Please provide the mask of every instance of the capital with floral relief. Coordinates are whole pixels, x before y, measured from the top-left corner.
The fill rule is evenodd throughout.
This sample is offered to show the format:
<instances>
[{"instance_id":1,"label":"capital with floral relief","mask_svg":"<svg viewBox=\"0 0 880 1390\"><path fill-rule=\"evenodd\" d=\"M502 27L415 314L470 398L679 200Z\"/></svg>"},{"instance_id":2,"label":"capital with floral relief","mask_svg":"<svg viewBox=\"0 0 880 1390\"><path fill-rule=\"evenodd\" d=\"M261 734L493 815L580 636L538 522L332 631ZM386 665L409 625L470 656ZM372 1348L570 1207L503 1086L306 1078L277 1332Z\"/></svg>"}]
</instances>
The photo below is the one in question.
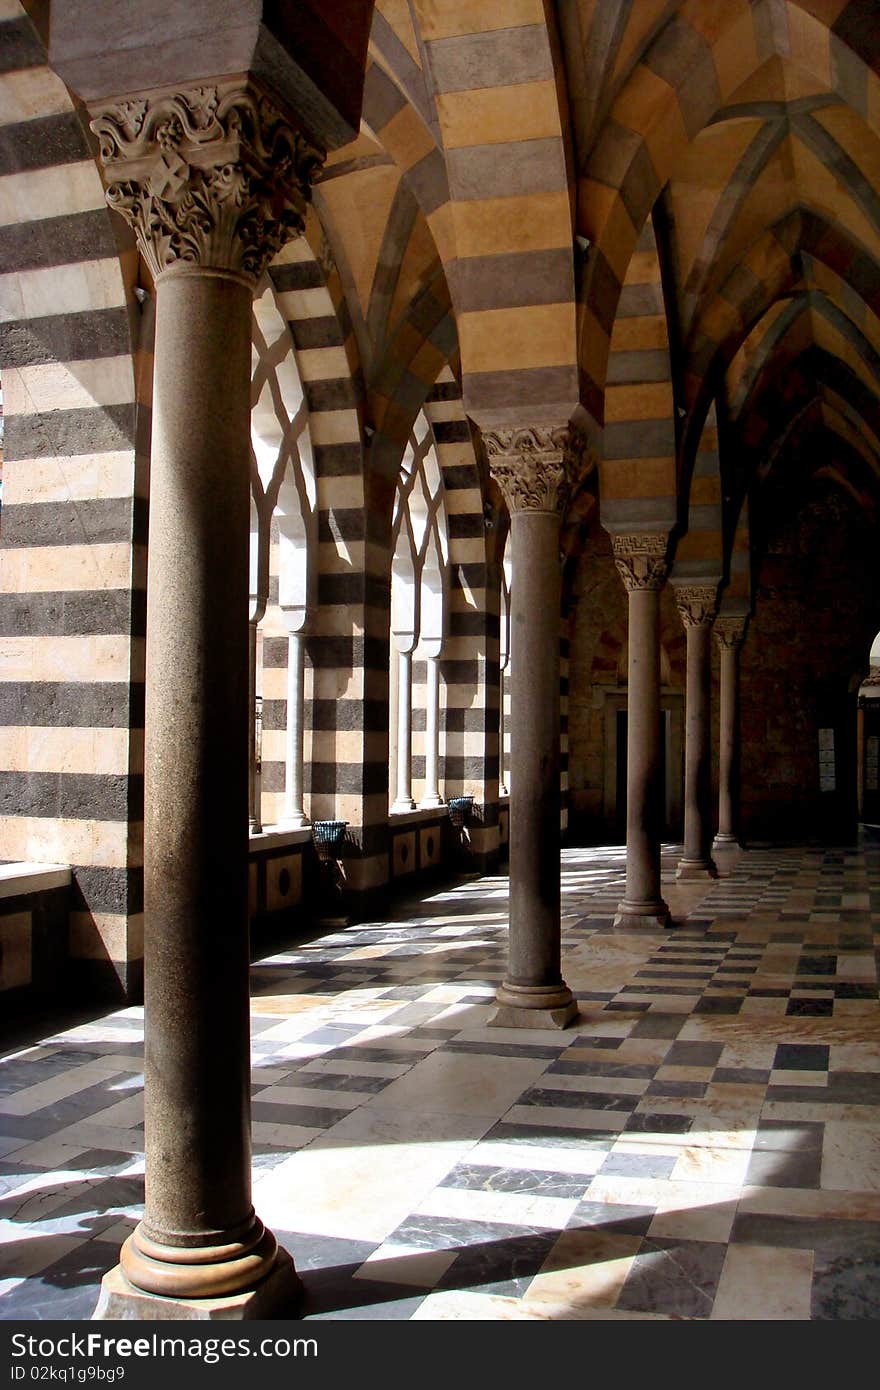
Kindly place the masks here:
<instances>
[{"instance_id":1,"label":"capital with floral relief","mask_svg":"<svg viewBox=\"0 0 880 1390\"><path fill-rule=\"evenodd\" d=\"M155 95L111 105L96 115L90 124L98 137L107 181L106 200L134 229L139 247L155 277L184 265L230 271L256 282L281 246L302 233L313 180L325 156L287 123L268 98L251 86L239 82Z\"/></svg>"},{"instance_id":2,"label":"capital with floral relief","mask_svg":"<svg viewBox=\"0 0 880 1390\"><path fill-rule=\"evenodd\" d=\"M491 474L501 489L510 512L521 511L537 511L564 512L571 489L583 464L586 453L581 434L567 424L539 425L507 429L483 430L482 434Z\"/></svg>"}]
</instances>

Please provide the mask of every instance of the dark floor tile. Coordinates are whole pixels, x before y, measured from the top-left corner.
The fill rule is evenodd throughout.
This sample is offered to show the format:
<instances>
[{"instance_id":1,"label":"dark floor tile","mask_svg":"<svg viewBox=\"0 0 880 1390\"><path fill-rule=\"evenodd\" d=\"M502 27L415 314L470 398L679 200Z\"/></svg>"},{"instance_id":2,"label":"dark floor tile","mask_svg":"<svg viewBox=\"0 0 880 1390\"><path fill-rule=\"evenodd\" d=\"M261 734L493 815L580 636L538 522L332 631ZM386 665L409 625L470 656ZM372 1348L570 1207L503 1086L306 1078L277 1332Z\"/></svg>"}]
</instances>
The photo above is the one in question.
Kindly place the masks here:
<instances>
[{"instance_id":1,"label":"dark floor tile","mask_svg":"<svg viewBox=\"0 0 880 1390\"><path fill-rule=\"evenodd\" d=\"M532 1125L499 1121L484 1137L483 1141L490 1139L525 1146L543 1146L609 1149L618 1136L616 1131L602 1130L574 1130L562 1126Z\"/></svg>"},{"instance_id":2,"label":"dark floor tile","mask_svg":"<svg viewBox=\"0 0 880 1390\"><path fill-rule=\"evenodd\" d=\"M22 1282L0 1300L0 1320L49 1321L90 1320L96 1304L103 1275L119 1262L119 1244L96 1240L85 1240L48 1268ZM36 1236L31 1239L39 1241L42 1237Z\"/></svg>"},{"instance_id":3,"label":"dark floor tile","mask_svg":"<svg viewBox=\"0 0 880 1390\"><path fill-rule=\"evenodd\" d=\"M630 1037L637 1038L675 1039L686 1022L688 1016L684 1014L673 1014L654 1011L637 1022L631 1031Z\"/></svg>"},{"instance_id":4,"label":"dark floor tile","mask_svg":"<svg viewBox=\"0 0 880 1390\"><path fill-rule=\"evenodd\" d=\"M765 1070L754 1068L717 1068L713 1074L712 1083L724 1083L758 1085L768 1083L770 1074L769 1070Z\"/></svg>"},{"instance_id":5,"label":"dark floor tile","mask_svg":"<svg viewBox=\"0 0 880 1390\"><path fill-rule=\"evenodd\" d=\"M723 1049L723 1044L698 1041L676 1041L671 1046L664 1059L664 1065L675 1065L697 1067L704 1067L715 1066L720 1059Z\"/></svg>"},{"instance_id":6,"label":"dark floor tile","mask_svg":"<svg viewBox=\"0 0 880 1390\"><path fill-rule=\"evenodd\" d=\"M282 1230L273 1227L277 1240L293 1257L297 1270L317 1270L348 1266L359 1267L373 1252L380 1242L368 1242Z\"/></svg>"},{"instance_id":7,"label":"dark floor tile","mask_svg":"<svg viewBox=\"0 0 880 1390\"><path fill-rule=\"evenodd\" d=\"M786 1010L786 1016L818 1016L829 1017L833 1015L833 999L818 999L790 998Z\"/></svg>"},{"instance_id":8,"label":"dark floor tile","mask_svg":"<svg viewBox=\"0 0 880 1390\"><path fill-rule=\"evenodd\" d=\"M522 1297L531 1281L541 1268L559 1237L559 1232L554 1230L530 1234L511 1236L496 1240L470 1244L462 1250L438 1282L438 1290L459 1289L510 1297Z\"/></svg>"},{"instance_id":9,"label":"dark floor tile","mask_svg":"<svg viewBox=\"0 0 880 1390\"><path fill-rule=\"evenodd\" d=\"M774 1060L774 1068L778 1070L794 1070L827 1071L829 1066L830 1050L828 1045L805 1044L777 1044Z\"/></svg>"},{"instance_id":10,"label":"dark floor tile","mask_svg":"<svg viewBox=\"0 0 880 1390\"><path fill-rule=\"evenodd\" d=\"M694 1013L699 1014L731 1015L738 1014L741 1009L743 1001L741 997L704 995L697 1003L694 1008Z\"/></svg>"},{"instance_id":11,"label":"dark floor tile","mask_svg":"<svg viewBox=\"0 0 880 1390\"><path fill-rule=\"evenodd\" d=\"M592 1201L587 1198L579 1204L567 1223L567 1230L598 1229L607 1233L645 1236L656 1213L656 1209L651 1207Z\"/></svg>"},{"instance_id":12,"label":"dark floor tile","mask_svg":"<svg viewBox=\"0 0 880 1390\"><path fill-rule=\"evenodd\" d=\"M647 1238L634 1261L617 1301L617 1308L645 1312L656 1312L684 1318L708 1318L711 1313L726 1251L723 1245L706 1242L662 1240Z\"/></svg>"},{"instance_id":13,"label":"dark floor tile","mask_svg":"<svg viewBox=\"0 0 880 1390\"><path fill-rule=\"evenodd\" d=\"M445 1176L440 1186L490 1192L510 1192L580 1200L592 1178L588 1175L572 1175L540 1169L499 1167L486 1165L460 1163Z\"/></svg>"},{"instance_id":14,"label":"dark floor tile","mask_svg":"<svg viewBox=\"0 0 880 1390\"><path fill-rule=\"evenodd\" d=\"M693 1125L693 1118L683 1115L659 1113L643 1113L639 1112L631 1114L624 1128L629 1133L688 1133Z\"/></svg>"}]
</instances>

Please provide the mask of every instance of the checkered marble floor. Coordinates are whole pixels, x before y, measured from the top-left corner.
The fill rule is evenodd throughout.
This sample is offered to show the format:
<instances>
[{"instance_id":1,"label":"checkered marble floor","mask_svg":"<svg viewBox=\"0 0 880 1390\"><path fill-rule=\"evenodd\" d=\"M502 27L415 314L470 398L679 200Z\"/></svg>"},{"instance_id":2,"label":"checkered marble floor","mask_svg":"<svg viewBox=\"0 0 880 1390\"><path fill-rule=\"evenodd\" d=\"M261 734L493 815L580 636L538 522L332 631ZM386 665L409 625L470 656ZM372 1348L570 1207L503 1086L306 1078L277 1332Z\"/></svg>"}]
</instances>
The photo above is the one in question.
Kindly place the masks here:
<instances>
[{"instance_id":1,"label":"checkered marble floor","mask_svg":"<svg viewBox=\"0 0 880 1390\"><path fill-rule=\"evenodd\" d=\"M563 856L564 972L581 1006L579 1019L565 1033L487 1028L492 996L504 968L507 879L472 879L396 906L390 919L335 931L263 960L252 969L254 1205L293 1254L305 1286L303 1317L331 1319L871 1319L880 1313L880 1017L876 950L880 939L880 844L868 840L851 849L761 848L720 856L721 878L704 885L674 883L675 846L666 847L664 885L677 926L666 932L614 933L610 921L623 889L624 857L620 849L566 850ZM0 1319L86 1318L143 1201L141 1070L142 1010L128 1008L9 1052L0 1062Z\"/></svg>"}]
</instances>

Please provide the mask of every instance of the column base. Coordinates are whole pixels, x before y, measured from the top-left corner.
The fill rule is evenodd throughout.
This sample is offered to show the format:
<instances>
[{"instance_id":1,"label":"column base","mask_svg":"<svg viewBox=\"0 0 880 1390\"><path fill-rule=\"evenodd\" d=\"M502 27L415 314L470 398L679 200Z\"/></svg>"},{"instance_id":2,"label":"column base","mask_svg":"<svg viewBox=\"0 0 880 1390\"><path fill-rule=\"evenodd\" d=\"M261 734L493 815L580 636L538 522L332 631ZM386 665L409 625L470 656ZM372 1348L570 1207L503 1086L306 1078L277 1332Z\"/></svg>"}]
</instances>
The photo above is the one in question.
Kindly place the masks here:
<instances>
[{"instance_id":1,"label":"column base","mask_svg":"<svg viewBox=\"0 0 880 1390\"><path fill-rule=\"evenodd\" d=\"M499 987L496 996L496 1009L487 1022L489 1026L525 1029L565 1029L578 1015L578 1005L569 988L563 983L557 986L522 986L505 983Z\"/></svg>"},{"instance_id":2,"label":"column base","mask_svg":"<svg viewBox=\"0 0 880 1390\"><path fill-rule=\"evenodd\" d=\"M692 881L701 881L718 878L717 867L711 859L689 860L684 858L679 861L675 875L677 880Z\"/></svg>"},{"instance_id":3,"label":"column base","mask_svg":"<svg viewBox=\"0 0 880 1390\"><path fill-rule=\"evenodd\" d=\"M397 798L390 808L390 814L405 814L417 809L413 798L402 800Z\"/></svg>"},{"instance_id":4,"label":"column base","mask_svg":"<svg viewBox=\"0 0 880 1390\"><path fill-rule=\"evenodd\" d=\"M720 832L715 835L713 842L713 848L741 848L740 842L735 834L729 834Z\"/></svg>"},{"instance_id":5,"label":"column base","mask_svg":"<svg viewBox=\"0 0 880 1390\"><path fill-rule=\"evenodd\" d=\"M662 899L646 902L630 902L624 899L619 904L613 923L614 929L633 930L665 930L672 925L669 907Z\"/></svg>"},{"instance_id":6,"label":"column base","mask_svg":"<svg viewBox=\"0 0 880 1390\"><path fill-rule=\"evenodd\" d=\"M217 1297L191 1298L176 1296L164 1296L137 1289L126 1277L121 1266L116 1266L102 1278L100 1297L92 1320L147 1320L151 1321L204 1320L256 1320L294 1317L302 1294L302 1285L296 1273L293 1260L285 1250L279 1248L274 1264L269 1273L256 1287Z\"/></svg>"}]
</instances>

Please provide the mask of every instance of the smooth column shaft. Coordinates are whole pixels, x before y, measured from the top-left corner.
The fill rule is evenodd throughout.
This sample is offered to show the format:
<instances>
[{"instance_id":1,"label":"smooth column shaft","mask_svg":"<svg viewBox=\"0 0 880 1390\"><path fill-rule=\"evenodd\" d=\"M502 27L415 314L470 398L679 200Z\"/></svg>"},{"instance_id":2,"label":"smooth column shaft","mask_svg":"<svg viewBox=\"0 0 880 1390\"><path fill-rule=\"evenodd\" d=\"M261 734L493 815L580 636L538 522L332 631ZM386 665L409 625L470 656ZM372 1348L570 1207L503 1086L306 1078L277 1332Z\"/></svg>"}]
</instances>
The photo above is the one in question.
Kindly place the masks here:
<instances>
[{"instance_id":1,"label":"smooth column shaft","mask_svg":"<svg viewBox=\"0 0 880 1390\"><path fill-rule=\"evenodd\" d=\"M559 513L524 509L513 513L511 520L512 571L515 578L511 595L511 765L513 770L510 798L510 923L508 983L523 986L561 986L560 891L560 761L559 614L560 608Z\"/></svg>"},{"instance_id":2,"label":"smooth column shaft","mask_svg":"<svg viewBox=\"0 0 880 1390\"><path fill-rule=\"evenodd\" d=\"M733 843L737 838L738 820L739 734L739 653L737 645L721 646L720 653L719 706L719 819L717 839L721 842Z\"/></svg>"},{"instance_id":3,"label":"smooth column shaft","mask_svg":"<svg viewBox=\"0 0 880 1390\"><path fill-rule=\"evenodd\" d=\"M427 662L425 757L425 773L424 794L420 804L426 807L435 807L442 804L439 792L439 704L440 696L439 663L437 657L429 656Z\"/></svg>"},{"instance_id":4,"label":"smooth column shaft","mask_svg":"<svg viewBox=\"0 0 880 1390\"><path fill-rule=\"evenodd\" d=\"M711 622L701 622L687 625L686 706L684 811L684 844L683 863L694 867L711 869L711 736L710 713L711 651Z\"/></svg>"},{"instance_id":5,"label":"smooth column shaft","mask_svg":"<svg viewBox=\"0 0 880 1390\"><path fill-rule=\"evenodd\" d=\"M219 272L187 271L165 275L158 283L149 542L145 789L146 1201L144 1230L164 1245L205 1245L248 1225L252 1213L250 1188L247 839L249 718L248 665L249 416L252 292L243 282Z\"/></svg>"},{"instance_id":6,"label":"smooth column shaft","mask_svg":"<svg viewBox=\"0 0 880 1390\"><path fill-rule=\"evenodd\" d=\"M661 895L661 840L663 819L662 784L659 617L659 590L651 586L629 590L627 737L627 861L624 907L641 908L648 913L666 910Z\"/></svg>"},{"instance_id":7,"label":"smooth column shaft","mask_svg":"<svg viewBox=\"0 0 880 1390\"><path fill-rule=\"evenodd\" d=\"M304 641L301 632L291 632L288 641L287 712L285 783L286 788L287 820L300 827L306 823L303 801L304 695Z\"/></svg>"},{"instance_id":8,"label":"smooth column shaft","mask_svg":"<svg viewBox=\"0 0 880 1390\"><path fill-rule=\"evenodd\" d=\"M393 810L402 811L414 809L414 802L412 798L412 740L411 736L412 718L411 712L412 692L412 656L410 652L398 652L398 710L397 733L397 794Z\"/></svg>"}]
</instances>

